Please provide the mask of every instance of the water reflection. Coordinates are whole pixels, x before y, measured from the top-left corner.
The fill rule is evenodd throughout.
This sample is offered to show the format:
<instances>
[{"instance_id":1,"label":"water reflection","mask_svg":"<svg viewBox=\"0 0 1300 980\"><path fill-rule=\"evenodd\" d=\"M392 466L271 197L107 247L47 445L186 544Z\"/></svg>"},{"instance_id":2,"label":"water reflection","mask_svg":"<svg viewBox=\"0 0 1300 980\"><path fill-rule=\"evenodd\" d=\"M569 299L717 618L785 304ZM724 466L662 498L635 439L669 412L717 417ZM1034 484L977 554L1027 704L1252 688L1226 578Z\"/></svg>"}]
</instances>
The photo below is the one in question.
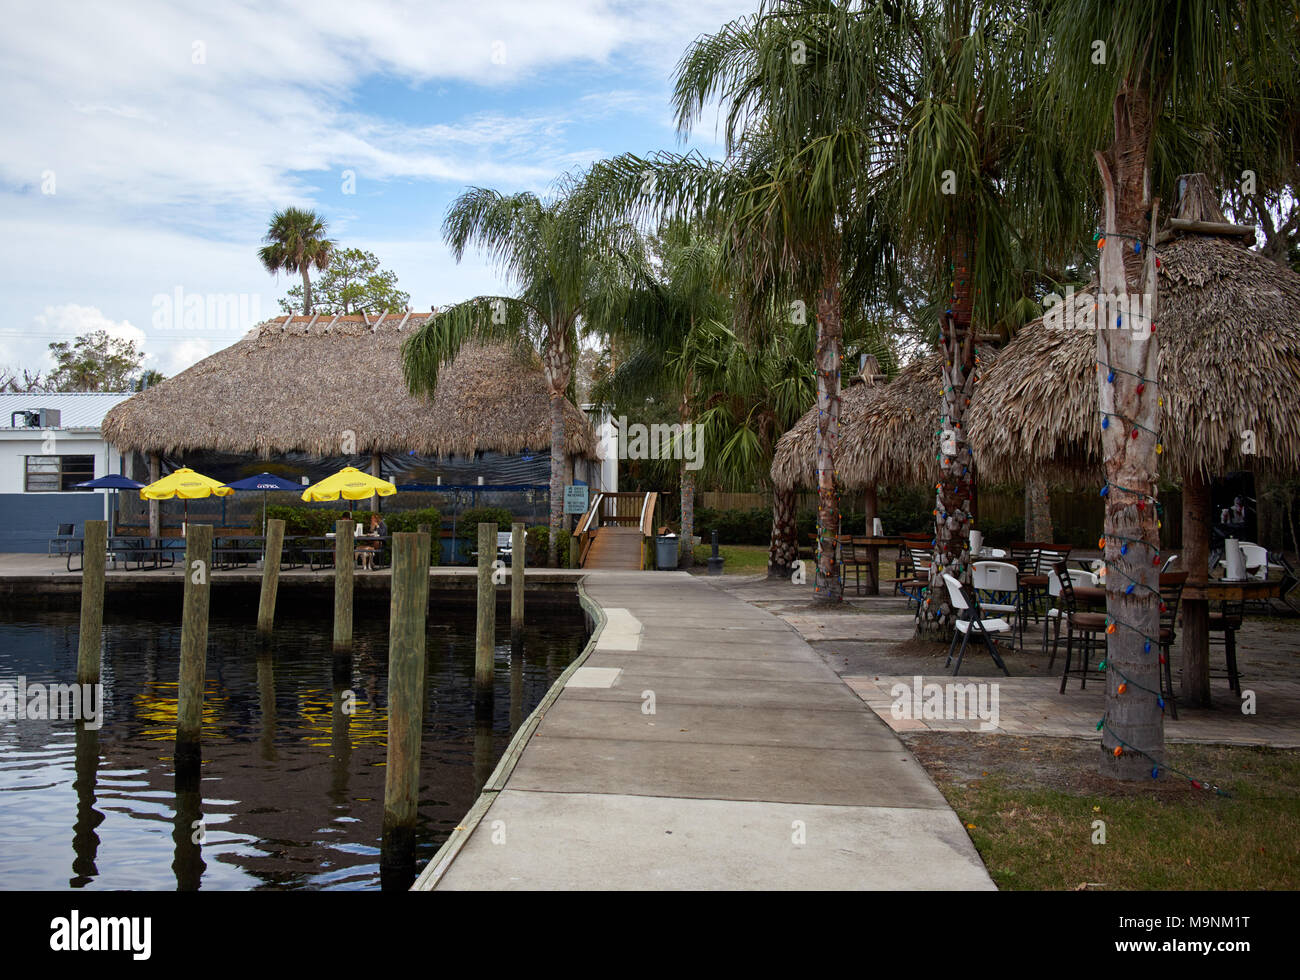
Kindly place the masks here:
<instances>
[{"instance_id":1,"label":"water reflection","mask_svg":"<svg viewBox=\"0 0 1300 980\"><path fill-rule=\"evenodd\" d=\"M96 807L96 786L100 755L98 731L87 729L83 723L77 721L75 737L75 780L73 786L77 797L76 818L73 830L73 875L69 882L70 887L79 888L89 883L97 875L96 860L100 839L96 830L104 820L104 815Z\"/></svg>"},{"instance_id":2,"label":"water reflection","mask_svg":"<svg viewBox=\"0 0 1300 980\"><path fill-rule=\"evenodd\" d=\"M352 656L333 657L331 625L306 612L282 614L270 644L259 648L251 622L238 610L212 610L201 750L188 755L174 743L180 626L108 610L103 665L105 715L99 732L47 720L0 724L0 877L10 889L106 888L195 890L406 887L467 812L513 733L585 641L586 627L577 606L534 618L522 639L497 649L499 669L492 697L474 704L472 606L461 612L434 600L426 646L419 816L413 834L384 840L382 811L387 731L387 619L380 611L359 620ZM0 681L62 682L75 675L77 611L16 612L0 608Z\"/></svg>"}]
</instances>

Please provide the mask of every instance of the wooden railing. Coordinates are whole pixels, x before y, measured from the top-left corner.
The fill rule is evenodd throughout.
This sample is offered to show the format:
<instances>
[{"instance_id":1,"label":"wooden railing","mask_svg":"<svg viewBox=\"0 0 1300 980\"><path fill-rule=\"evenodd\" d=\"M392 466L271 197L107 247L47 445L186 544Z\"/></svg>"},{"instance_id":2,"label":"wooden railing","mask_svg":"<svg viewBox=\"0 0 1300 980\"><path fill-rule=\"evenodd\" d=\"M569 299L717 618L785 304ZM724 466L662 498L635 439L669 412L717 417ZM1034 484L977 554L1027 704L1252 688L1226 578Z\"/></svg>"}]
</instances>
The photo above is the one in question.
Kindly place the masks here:
<instances>
[{"instance_id":1,"label":"wooden railing","mask_svg":"<svg viewBox=\"0 0 1300 980\"><path fill-rule=\"evenodd\" d=\"M597 492L592 500L589 509L578 522L574 534L579 542L579 566L584 568L592 544L601 525L640 528L643 540L653 537L653 524L658 494L654 492ZM642 567L645 568L645 549L643 545Z\"/></svg>"}]
</instances>

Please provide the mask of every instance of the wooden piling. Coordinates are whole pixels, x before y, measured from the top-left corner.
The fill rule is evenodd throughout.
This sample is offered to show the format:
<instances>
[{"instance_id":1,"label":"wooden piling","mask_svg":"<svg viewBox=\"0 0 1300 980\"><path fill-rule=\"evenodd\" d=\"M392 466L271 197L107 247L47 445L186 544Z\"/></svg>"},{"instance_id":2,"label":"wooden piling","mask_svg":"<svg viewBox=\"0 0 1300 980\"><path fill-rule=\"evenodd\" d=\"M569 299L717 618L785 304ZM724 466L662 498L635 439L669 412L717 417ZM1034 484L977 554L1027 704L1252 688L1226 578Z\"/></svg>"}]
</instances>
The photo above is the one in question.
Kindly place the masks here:
<instances>
[{"instance_id":1,"label":"wooden piling","mask_svg":"<svg viewBox=\"0 0 1300 980\"><path fill-rule=\"evenodd\" d=\"M196 524L188 527L186 543L177 725L178 754L183 742L197 745L201 730L205 681L210 591L212 525Z\"/></svg>"},{"instance_id":2,"label":"wooden piling","mask_svg":"<svg viewBox=\"0 0 1300 980\"><path fill-rule=\"evenodd\" d=\"M281 519L270 519L268 523L257 625L257 634L264 637L271 635L273 629L279 574L281 565L285 522Z\"/></svg>"},{"instance_id":3,"label":"wooden piling","mask_svg":"<svg viewBox=\"0 0 1300 980\"><path fill-rule=\"evenodd\" d=\"M102 520L87 520L84 527L82 595L77 667L77 682L83 684L94 684L100 681L107 535L107 522Z\"/></svg>"},{"instance_id":4,"label":"wooden piling","mask_svg":"<svg viewBox=\"0 0 1300 980\"><path fill-rule=\"evenodd\" d=\"M526 560L526 542L525 523L515 522L512 526L511 593L511 628L512 638L522 629L524 622L524 595Z\"/></svg>"},{"instance_id":5,"label":"wooden piling","mask_svg":"<svg viewBox=\"0 0 1300 980\"><path fill-rule=\"evenodd\" d=\"M351 650L353 638L353 602L355 557L354 546L354 523L350 520L336 521L334 587L334 626L333 647L335 651Z\"/></svg>"},{"instance_id":6,"label":"wooden piling","mask_svg":"<svg viewBox=\"0 0 1300 980\"><path fill-rule=\"evenodd\" d=\"M475 673L475 683L480 692L492 690L494 667L496 588L492 580L492 565L496 552L497 523L493 522L478 524L477 607Z\"/></svg>"},{"instance_id":7,"label":"wooden piling","mask_svg":"<svg viewBox=\"0 0 1300 980\"><path fill-rule=\"evenodd\" d=\"M417 814L420 759L420 739L423 721L425 640L428 587L428 537L416 533L394 533L390 618L390 644L388 676L388 742L385 785L384 828L386 833L401 828L414 829Z\"/></svg>"}]
</instances>

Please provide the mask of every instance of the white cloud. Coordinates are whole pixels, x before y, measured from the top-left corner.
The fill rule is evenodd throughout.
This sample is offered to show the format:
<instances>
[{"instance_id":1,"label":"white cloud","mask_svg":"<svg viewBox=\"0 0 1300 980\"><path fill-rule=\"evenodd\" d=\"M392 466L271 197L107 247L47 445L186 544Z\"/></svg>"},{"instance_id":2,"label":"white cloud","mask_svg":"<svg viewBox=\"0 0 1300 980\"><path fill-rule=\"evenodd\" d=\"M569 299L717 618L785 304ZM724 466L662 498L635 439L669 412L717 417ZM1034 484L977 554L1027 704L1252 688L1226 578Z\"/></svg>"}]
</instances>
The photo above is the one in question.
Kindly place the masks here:
<instances>
[{"instance_id":1,"label":"white cloud","mask_svg":"<svg viewBox=\"0 0 1300 980\"><path fill-rule=\"evenodd\" d=\"M166 374L237 339L239 332L180 334L151 328L152 297L172 291L258 296L263 317L278 313L276 301L292 283L267 276L254 257L269 211L290 204L314 206L336 192L345 168L357 172L358 194L330 215L333 235L375 250L421 309L503 287L476 256L456 265L439 241L442 212L448 196L469 183L544 192L561 173L610 150L593 144L604 120L643 122L649 148L672 133L666 94L672 68L689 40L756 6L752 0L672 0L666 4L601 0L502 0L487 3L299 0L273 5L256 0L152 0L92 5L53 0L37 5L9 5L0 45L0 289L7 301L0 323L0 363L45 364L45 345L101 322L144 332L143 347ZM369 195L391 188L403 206L386 215L408 235L414 222L427 237L409 241L376 219ZM371 84L407 88L429 111L388 107L367 96ZM55 194L41 193L45 172L53 172ZM493 42L504 44L504 61L493 63Z\"/></svg>"}]
</instances>

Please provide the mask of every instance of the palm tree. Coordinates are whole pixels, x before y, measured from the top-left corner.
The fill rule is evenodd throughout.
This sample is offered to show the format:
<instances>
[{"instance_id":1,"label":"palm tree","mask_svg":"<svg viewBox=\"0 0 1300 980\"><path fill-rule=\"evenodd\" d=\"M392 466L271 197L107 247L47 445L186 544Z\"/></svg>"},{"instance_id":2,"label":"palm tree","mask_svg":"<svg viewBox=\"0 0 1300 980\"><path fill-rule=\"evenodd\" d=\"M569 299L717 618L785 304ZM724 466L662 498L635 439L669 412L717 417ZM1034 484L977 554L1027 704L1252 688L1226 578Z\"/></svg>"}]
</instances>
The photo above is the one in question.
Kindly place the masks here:
<instances>
[{"instance_id":1,"label":"palm tree","mask_svg":"<svg viewBox=\"0 0 1300 980\"><path fill-rule=\"evenodd\" d=\"M566 460L563 415L563 399L573 396L573 370L578 347L578 322L589 306L607 302L604 291L621 288L614 268L613 236L595 228L585 204L576 194L562 194L547 202L528 192L507 195L491 189L471 188L453 202L443 222L444 239L459 262L470 245L480 247L517 289L516 296L478 296L441 310L419 328L403 346L403 369L410 391L433 393L441 369L468 339L507 341L539 351L550 398L551 441L549 566L556 566L557 535L563 524L563 492Z\"/></svg>"},{"instance_id":2,"label":"palm tree","mask_svg":"<svg viewBox=\"0 0 1300 980\"><path fill-rule=\"evenodd\" d=\"M719 241L682 221L667 223L648 244L637 235L635 253L625 256L625 288L605 290L608 303L589 309L585 327L613 342L621 339L632 347L620 365L613 368L609 384L598 386L596 393L607 401L613 396L665 400L674 405L683 434L695 423L697 396L693 350L697 334L710 325L731 319L731 303L724 289L724 251ZM688 460L683 452L679 462L681 530L680 563L689 568L693 563L694 503L697 460ZM698 451L705 459L708 455L701 446Z\"/></svg>"},{"instance_id":3,"label":"palm tree","mask_svg":"<svg viewBox=\"0 0 1300 980\"><path fill-rule=\"evenodd\" d=\"M792 305L787 320L804 321L804 297L815 296L818 481L818 556L816 600L835 603L843 599L834 545L839 529L839 508L834 474L838 431L840 376L846 284L877 291L892 281L887 243L879 238L864 155L868 144L857 102L843 99L843 92L867 88L864 53L842 43L853 31L854 12L849 6L818 0L788 0L767 5L757 14L732 21L715 34L696 41L677 69L675 95L679 127L685 132L715 98L727 107L726 160L720 163L692 154L625 155L593 168L615 206L658 218L667 213L698 221L727 242L742 306L757 308L779 296Z\"/></svg>"},{"instance_id":4,"label":"palm tree","mask_svg":"<svg viewBox=\"0 0 1300 980\"><path fill-rule=\"evenodd\" d=\"M274 213L264 240L266 244L259 250L259 258L267 271L276 274L282 271L289 273L300 273L303 281L303 313L309 316L312 310L312 297L309 269L324 270L329 266L336 243L326 237L327 223L313 211L290 207Z\"/></svg>"},{"instance_id":5,"label":"palm tree","mask_svg":"<svg viewBox=\"0 0 1300 980\"><path fill-rule=\"evenodd\" d=\"M1300 5L1291 0L1260 4L1249 0L1154 0L1141 4L1115 4L1101 0L1062 0L1052 8L1052 40L1057 59L1055 76L1070 113L1057 124L1077 138L1081 156L1091 149L1102 180L1099 285L1103 297L1143 297L1148 305L1142 314L1120 313L1108 302L1108 327L1121 315L1134 316L1138 322L1097 331L1098 388L1105 457L1107 613L1116 628L1107 641L1107 704L1103 727L1101 772L1128 780L1149 776L1163 765L1163 706L1159 699L1158 662L1149 639L1159 633L1158 571L1150 560L1159 550L1156 492L1160 392L1149 380L1159 375L1156 293L1156 227L1160 217L1160 189L1170 187L1170 174L1157 171L1159 140L1175 132L1196 132L1212 144L1225 135L1201 124L1221 111L1223 92L1233 92L1239 125L1227 131L1239 140L1261 132L1256 121L1277 117L1277 106L1295 101L1295 67L1300 59L1296 28ZM1279 148L1276 133L1263 132L1255 147L1237 146L1222 155L1265 160ZM1203 629L1203 606L1190 602L1184 612L1184 648L1189 634ZM1183 556L1192 575L1207 574L1204 554ZM1199 664L1183 663L1184 678L1200 674Z\"/></svg>"}]
</instances>

